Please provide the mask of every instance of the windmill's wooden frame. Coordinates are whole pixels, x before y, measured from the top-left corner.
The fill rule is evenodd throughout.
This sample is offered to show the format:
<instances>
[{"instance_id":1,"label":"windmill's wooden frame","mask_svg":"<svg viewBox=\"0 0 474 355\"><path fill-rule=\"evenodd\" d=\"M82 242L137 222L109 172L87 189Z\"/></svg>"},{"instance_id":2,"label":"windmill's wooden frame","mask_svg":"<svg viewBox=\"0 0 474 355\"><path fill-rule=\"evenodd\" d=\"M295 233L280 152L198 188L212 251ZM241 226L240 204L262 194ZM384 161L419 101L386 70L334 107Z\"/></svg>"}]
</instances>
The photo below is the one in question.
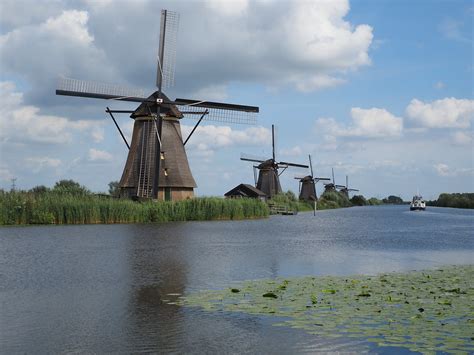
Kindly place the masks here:
<instances>
[{"instance_id":1,"label":"windmill's wooden frame","mask_svg":"<svg viewBox=\"0 0 474 355\"><path fill-rule=\"evenodd\" d=\"M279 177L288 167L308 168L310 166L306 165L286 162L277 162L275 152L275 140L274 125L272 125L272 158L268 159L258 159L241 156L240 160L260 163L253 168L258 170L258 179L256 182L256 188L264 192L269 199L278 194L282 193L282 190ZM281 172L277 171L282 168Z\"/></svg>"},{"instance_id":2,"label":"windmill's wooden frame","mask_svg":"<svg viewBox=\"0 0 474 355\"><path fill-rule=\"evenodd\" d=\"M146 98L143 93L105 84L94 83L71 79L61 79L56 95L76 96L112 100L139 102L139 107L133 111L125 110L112 110L107 107L106 112L110 115L129 150L127 160L119 184L120 196L135 199L149 198L163 200L179 200L193 197L197 186L190 169L185 149L185 145L203 119L232 123L255 123L259 107L179 98L171 101L162 91L162 87L170 87L174 82L174 63L176 55L175 50L179 17L177 13L162 9L156 83L158 90ZM131 144L128 143L114 117L114 113L131 113L131 117L135 120L132 136ZM179 119L187 116L200 118L187 138L183 140Z\"/></svg>"},{"instance_id":3,"label":"windmill's wooden frame","mask_svg":"<svg viewBox=\"0 0 474 355\"><path fill-rule=\"evenodd\" d=\"M303 177L294 177L299 180L299 199L308 202L314 202L318 200L316 189L316 183L320 181L330 180L330 178L314 177L311 154L309 157L310 170L311 174Z\"/></svg>"}]
</instances>

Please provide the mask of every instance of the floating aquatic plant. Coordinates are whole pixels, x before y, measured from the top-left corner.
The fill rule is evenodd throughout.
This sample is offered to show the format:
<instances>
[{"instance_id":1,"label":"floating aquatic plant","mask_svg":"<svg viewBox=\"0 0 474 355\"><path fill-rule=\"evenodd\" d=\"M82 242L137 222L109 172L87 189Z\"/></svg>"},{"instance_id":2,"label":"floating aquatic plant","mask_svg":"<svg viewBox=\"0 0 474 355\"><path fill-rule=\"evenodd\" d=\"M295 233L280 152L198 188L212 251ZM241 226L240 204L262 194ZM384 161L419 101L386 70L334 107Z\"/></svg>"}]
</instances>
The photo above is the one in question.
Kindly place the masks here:
<instances>
[{"instance_id":1,"label":"floating aquatic plant","mask_svg":"<svg viewBox=\"0 0 474 355\"><path fill-rule=\"evenodd\" d=\"M376 276L330 277L329 276L286 279L245 281L231 289L206 291L182 297L177 301L180 306L200 307L207 311L243 312L248 314L277 316L279 321L275 325L300 328L309 333L325 337L358 337L382 346L404 347L413 351L430 352L474 352L474 266L454 266L437 270L418 272L385 274ZM281 322L281 317L285 317L285 321Z\"/></svg>"}]
</instances>

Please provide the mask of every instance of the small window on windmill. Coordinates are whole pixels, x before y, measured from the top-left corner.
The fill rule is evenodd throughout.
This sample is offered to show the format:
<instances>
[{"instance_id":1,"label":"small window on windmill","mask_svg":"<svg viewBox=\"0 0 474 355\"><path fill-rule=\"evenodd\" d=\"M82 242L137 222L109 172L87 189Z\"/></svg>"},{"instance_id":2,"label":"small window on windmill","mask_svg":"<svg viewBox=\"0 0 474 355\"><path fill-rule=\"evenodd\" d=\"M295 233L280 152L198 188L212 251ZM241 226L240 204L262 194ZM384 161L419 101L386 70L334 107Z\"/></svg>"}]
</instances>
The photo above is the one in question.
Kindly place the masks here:
<instances>
[{"instance_id":1,"label":"small window on windmill","mask_svg":"<svg viewBox=\"0 0 474 355\"><path fill-rule=\"evenodd\" d=\"M164 175L167 176L168 176L168 170L166 167L164 170Z\"/></svg>"},{"instance_id":2,"label":"small window on windmill","mask_svg":"<svg viewBox=\"0 0 474 355\"><path fill-rule=\"evenodd\" d=\"M166 153L162 152L160 154L160 159L163 160L165 159L165 154Z\"/></svg>"}]
</instances>

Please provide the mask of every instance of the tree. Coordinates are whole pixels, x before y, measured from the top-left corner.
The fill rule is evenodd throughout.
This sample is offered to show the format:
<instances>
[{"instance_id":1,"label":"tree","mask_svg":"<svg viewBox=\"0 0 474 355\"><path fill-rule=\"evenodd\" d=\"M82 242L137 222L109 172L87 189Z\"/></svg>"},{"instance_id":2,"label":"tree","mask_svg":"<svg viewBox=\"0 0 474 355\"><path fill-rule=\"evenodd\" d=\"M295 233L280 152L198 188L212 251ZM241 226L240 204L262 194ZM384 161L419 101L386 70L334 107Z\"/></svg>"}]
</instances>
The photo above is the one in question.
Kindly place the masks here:
<instances>
[{"instance_id":1,"label":"tree","mask_svg":"<svg viewBox=\"0 0 474 355\"><path fill-rule=\"evenodd\" d=\"M35 194L35 195L44 194L50 191L51 190L47 187L43 185L38 185L29 190L29 192Z\"/></svg>"},{"instance_id":2,"label":"tree","mask_svg":"<svg viewBox=\"0 0 474 355\"><path fill-rule=\"evenodd\" d=\"M109 193L112 197L118 197L120 196L119 183L118 181L112 181L108 183L109 189L108 191Z\"/></svg>"},{"instance_id":3,"label":"tree","mask_svg":"<svg viewBox=\"0 0 474 355\"><path fill-rule=\"evenodd\" d=\"M350 200L353 205L358 206L363 206L367 205L367 202L364 196L362 195L354 195Z\"/></svg>"},{"instance_id":4,"label":"tree","mask_svg":"<svg viewBox=\"0 0 474 355\"><path fill-rule=\"evenodd\" d=\"M296 202L297 200L296 196L294 192L290 190L288 190L285 194L287 197L289 201Z\"/></svg>"},{"instance_id":5,"label":"tree","mask_svg":"<svg viewBox=\"0 0 474 355\"><path fill-rule=\"evenodd\" d=\"M72 180L68 180L64 179L55 183L55 185L53 189L54 192L62 193L66 193L76 195L86 195L90 194L90 192L87 188Z\"/></svg>"},{"instance_id":6,"label":"tree","mask_svg":"<svg viewBox=\"0 0 474 355\"><path fill-rule=\"evenodd\" d=\"M403 204L403 199L397 196L391 195L387 197L389 198L385 198L381 201L386 204Z\"/></svg>"}]
</instances>

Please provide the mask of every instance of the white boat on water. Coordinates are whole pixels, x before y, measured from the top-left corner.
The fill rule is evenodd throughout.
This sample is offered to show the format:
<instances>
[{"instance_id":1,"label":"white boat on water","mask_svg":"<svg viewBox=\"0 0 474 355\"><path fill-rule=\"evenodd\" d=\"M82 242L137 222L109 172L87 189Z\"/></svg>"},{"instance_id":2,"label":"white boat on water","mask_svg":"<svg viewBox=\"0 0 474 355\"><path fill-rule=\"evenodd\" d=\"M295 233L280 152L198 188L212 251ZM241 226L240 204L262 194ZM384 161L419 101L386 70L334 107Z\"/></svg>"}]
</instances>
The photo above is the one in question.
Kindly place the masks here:
<instances>
[{"instance_id":1,"label":"white boat on water","mask_svg":"<svg viewBox=\"0 0 474 355\"><path fill-rule=\"evenodd\" d=\"M410 211L418 211L416 210L424 211L426 208L426 204L421 195L418 194L414 196L410 205Z\"/></svg>"}]
</instances>

